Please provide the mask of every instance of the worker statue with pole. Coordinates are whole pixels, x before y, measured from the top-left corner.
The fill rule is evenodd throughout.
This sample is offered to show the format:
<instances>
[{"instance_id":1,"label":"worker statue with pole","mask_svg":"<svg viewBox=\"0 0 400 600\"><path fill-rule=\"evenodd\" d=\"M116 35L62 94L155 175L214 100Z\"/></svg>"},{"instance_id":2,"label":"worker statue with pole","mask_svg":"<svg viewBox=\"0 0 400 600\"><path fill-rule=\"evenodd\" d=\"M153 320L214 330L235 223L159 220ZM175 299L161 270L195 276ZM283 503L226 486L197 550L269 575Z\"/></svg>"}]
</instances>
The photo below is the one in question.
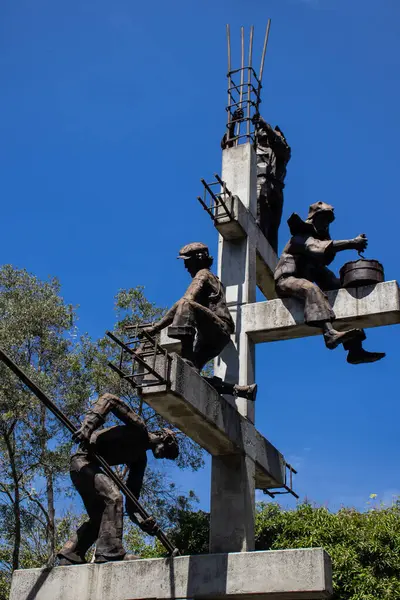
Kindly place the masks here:
<instances>
[{"instance_id":1,"label":"worker statue with pole","mask_svg":"<svg viewBox=\"0 0 400 600\"><path fill-rule=\"evenodd\" d=\"M101 468L93 456L94 452L104 458L110 466L128 465L128 473L126 485L137 499L140 495L147 459L147 450L152 450L154 456L159 459L164 458L175 460L179 454L178 444L172 431L165 429L158 432L149 432L143 420L126 404L116 396L107 393L101 396L87 413L80 428L73 434L73 439L79 443L79 449L71 456L70 471L71 479L82 499L89 517L58 553L60 567L86 563L85 556L91 546L96 542L95 563L102 563L110 561L131 560L139 557L126 553L122 543L123 527L123 499L118 487ZM130 519L148 534L155 535L157 530L156 521L151 517L143 519L130 499L126 497L126 510ZM109 413L113 413L124 424L100 429Z\"/></svg>"}]
</instances>

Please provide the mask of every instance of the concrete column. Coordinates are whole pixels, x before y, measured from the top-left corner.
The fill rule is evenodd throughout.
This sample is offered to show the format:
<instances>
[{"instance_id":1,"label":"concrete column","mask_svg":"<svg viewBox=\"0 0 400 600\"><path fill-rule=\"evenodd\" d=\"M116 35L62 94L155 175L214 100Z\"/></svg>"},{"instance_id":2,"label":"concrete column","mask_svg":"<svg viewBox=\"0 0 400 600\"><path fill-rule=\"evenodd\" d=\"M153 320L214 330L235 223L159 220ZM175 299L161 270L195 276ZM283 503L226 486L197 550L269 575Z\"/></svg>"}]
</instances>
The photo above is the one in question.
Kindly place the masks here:
<instances>
[{"instance_id":1,"label":"concrete column","mask_svg":"<svg viewBox=\"0 0 400 600\"><path fill-rule=\"evenodd\" d=\"M255 486L255 463L249 456L237 455L212 457L211 492L210 552L210 553L233 552L244 552L254 550Z\"/></svg>"},{"instance_id":2,"label":"concrete column","mask_svg":"<svg viewBox=\"0 0 400 600\"><path fill-rule=\"evenodd\" d=\"M231 343L216 360L214 366L215 374L223 379L233 382L238 382L243 385L255 383L255 359L254 344L243 331L239 308L243 305L256 302L256 248L254 236L250 235L238 240L226 240L219 234L218 251L218 274L226 289L226 296L228 305L235 322L236 330ZM223 150L222 177L231 193L238 196L248 211L255 217L257 208L256 193L256 155L250 143ZM236 399L236 405L240 413L254 422L254 403L241 399Z\"/></svg>"},{"instance_id":3,"label":"concrete column","mask_svg":"<svg viewBox=\"0 0 400 600\"><path fill-rule=\"evenodd\" d=\"M218 274L226 289L227 302L235 323L236 330L229 345L215 361L214 370L216 375L229 382L237 382L244 386L255 382L255 346L242 327L240 307L256 301L256 252L255 239L251 235L238 240L226 240L219 234L218 257ZM241 552L254 550L254 511L255 467L254 460L248 456L236 456L212 457L210 547L210 552ZM256 218L256 156L250 143L223 150L222 178L233 195L237 195L248 211ZM254 403L238 398L235 403L239 413L254 423Z\"/></svg>"}]
</instances>

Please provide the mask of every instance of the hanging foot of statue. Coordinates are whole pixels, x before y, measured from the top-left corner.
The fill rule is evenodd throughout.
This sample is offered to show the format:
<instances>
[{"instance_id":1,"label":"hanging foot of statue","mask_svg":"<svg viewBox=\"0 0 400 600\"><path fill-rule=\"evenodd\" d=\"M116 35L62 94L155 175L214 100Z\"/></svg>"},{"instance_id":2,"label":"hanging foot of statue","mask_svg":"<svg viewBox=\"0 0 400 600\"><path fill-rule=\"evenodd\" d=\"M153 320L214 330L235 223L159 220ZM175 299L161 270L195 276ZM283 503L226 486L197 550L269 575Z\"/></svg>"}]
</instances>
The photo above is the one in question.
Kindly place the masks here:
<instances>
[{"instance_id":1,"label":"hanging foot of statue","mask_svg":"<svg viewBox=\"0 0 400 600\"><path fill-rule=\"evenodd\" d=\"M359 364L376 362L382 359L386 356L386 353L380 352L371 352L364 350L361 346L361 348L353 350L349 350L347 358L347 362L351 364Z\"/></svg>"},{"instance_id":2,"label":"hanging foot of statue","mask_svg":"<svg viewBox=\"0 0 400 600\"><path fill-rule=\"evenodd\" d=\"M324 338L325 344L327 348L332 350L336 348L341 344L347 343L362 337L364 333L359 329L352 329L348 331L344 332L339 332L332 328L324 332Z\"/></svg>"},{"instance_id":3,"label":"hanging foot of statue","mask_svg":"<svg viewBox=\"0 0 400 600\"><path fill-rule=\"evenodd\" d=\"M229 383L224 381L218 377L215 376L211 377L203 377L219 394L224 395L222 394L231 395L237 397L241 397L247 399L251 401L255 401L257 393L257 384L245 385L241 385Z\"/></svg>"},{"instance_id":4,"label":"hanging foot of statue","mask_svg":"<svg viewBox=\"0 0 400 600\"><path fill-rule=\"evenodd\" d=\"M242 386L235 384L233 387L233 395L239 397L244 398L251 401L255 401L256 400L257 392L257 384L248 385L246 386Z\"/></svg>"}]
</instances>

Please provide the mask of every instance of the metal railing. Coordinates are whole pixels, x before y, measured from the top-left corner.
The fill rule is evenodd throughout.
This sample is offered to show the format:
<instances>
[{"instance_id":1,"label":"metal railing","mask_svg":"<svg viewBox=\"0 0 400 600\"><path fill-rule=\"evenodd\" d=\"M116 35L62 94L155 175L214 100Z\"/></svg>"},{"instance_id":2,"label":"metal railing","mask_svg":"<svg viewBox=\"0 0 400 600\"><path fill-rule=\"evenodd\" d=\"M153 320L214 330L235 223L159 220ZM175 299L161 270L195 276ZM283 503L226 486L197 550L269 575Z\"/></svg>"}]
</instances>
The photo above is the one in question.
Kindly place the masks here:
<instances>
[{"instance_id":1,"label":"metal railing","mask_svg":"<svg viewBox=\"0 0 400 600\"><path fill-rule=\"evenodd\" d=\"M235 197L227 187L226 183L220 178L218 174L214 174L215 181L208 183L203 179L200 180L204 187L203 197L198 196L197 198L204 209L209 215L215 224L224 223L234 220L234 203ZM220 191L216 192L214 190L217 186Z\"/></svg>"},{"instance_id":2,"label":"metal railing","mask_svg":"<svg viewBox=\"0 0 400 600\"><path fill-rule=\"evenodd\" d=\"M123 341L110 331L106 331L106 335L120 347L120 354L118 363L108 362L109 367L123 379L129 381L133 387L140 389L143 387L150 387L169 384L169 377L171 357L165 349L161 347L157 339L152 337L143 329L143 325L127 326L126 329L129 334L129 341Z\"/></svg>"},{"instance_id":3,"label":"metal railing","mask_svg":"<svg viewBox=\"0 0 400 600\"><path fill-rule=\"evenodd\" d=\"M299 495L293 491L293 475L298 473L289 463L285 462L285 482L282 486L281 485L282 489L277 491L274 490L272 491L268 489L263 489L263 493L273 498L278 495L282 495L289 494L293 495L297 499L299 499Z\"/></svg>"}]
</instances>

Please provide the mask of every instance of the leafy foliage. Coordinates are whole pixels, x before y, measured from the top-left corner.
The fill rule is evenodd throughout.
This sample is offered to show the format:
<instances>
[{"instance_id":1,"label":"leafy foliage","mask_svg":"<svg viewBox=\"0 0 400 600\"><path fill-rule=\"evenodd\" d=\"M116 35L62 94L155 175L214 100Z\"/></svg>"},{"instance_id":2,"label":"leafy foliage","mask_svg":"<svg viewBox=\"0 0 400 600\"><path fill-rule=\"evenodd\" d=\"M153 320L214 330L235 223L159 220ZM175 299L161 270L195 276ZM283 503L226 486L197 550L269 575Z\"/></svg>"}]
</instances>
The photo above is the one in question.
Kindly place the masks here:
<instances>
[{"instance_id":1,"label":"leafy foliage","mask_svg":"<svg viewBox=\"0 0 400 600\"><path fill-rule=\"evenodd\" d=\"M307 502L298 505L295 510L285 510L275 503L258 503L256 514L256 550L270 550L312 547L323 547L330 554L333 564L334 600L400 600L400 500L389 507L378 505L369 505L366 511L361 512L351 508L343 508L336 513L330 512L327 508L313 506ZM172 533L172 537L184 554L195 554L207 552L209 521L209 515L201 511L193 512L184 508L177 511L177 525Z\"/></svg>"},{"instance_id":2,"label":"leafy foliage","mask_svg":"<svg viewBox=\"0 0 400 600\"><path fill-rule=\"evenodd\" d=\"M86 516L68 513L60 518L57 508L61 499L74 493L67 473L72 446L70 435L4 364L0 364L0 599L7 598L12 570L53 564L55 554L74 530L77 522ZM60 283L55 279L42 281L25 270L6 265L0 268L0 345L76 424L96 397L105 391L116 393L141 414L151 431L169 425L152 410L143 404L133 388L110 370L107 363L118 351L106 336L95 343L86 335L78 336L75 308L66 304L60 294ZM170 523L170 513L178 498L178 492L163 468L163 461L156 467L151 459L146 474L141 498L164 527ZM122 336L124 325L157 320L164 311L147 301L142 287L119 291L116 297L117 320L113 330ZM179 467L197 470L203 465L202 450L185 436L179 433L181 452ZM127 523L126 542L143 555L152 556L164 550L149 540L135 527ZM119 468L120 475L126 475L126 469Z\"/></svg>"}]
</instances>

